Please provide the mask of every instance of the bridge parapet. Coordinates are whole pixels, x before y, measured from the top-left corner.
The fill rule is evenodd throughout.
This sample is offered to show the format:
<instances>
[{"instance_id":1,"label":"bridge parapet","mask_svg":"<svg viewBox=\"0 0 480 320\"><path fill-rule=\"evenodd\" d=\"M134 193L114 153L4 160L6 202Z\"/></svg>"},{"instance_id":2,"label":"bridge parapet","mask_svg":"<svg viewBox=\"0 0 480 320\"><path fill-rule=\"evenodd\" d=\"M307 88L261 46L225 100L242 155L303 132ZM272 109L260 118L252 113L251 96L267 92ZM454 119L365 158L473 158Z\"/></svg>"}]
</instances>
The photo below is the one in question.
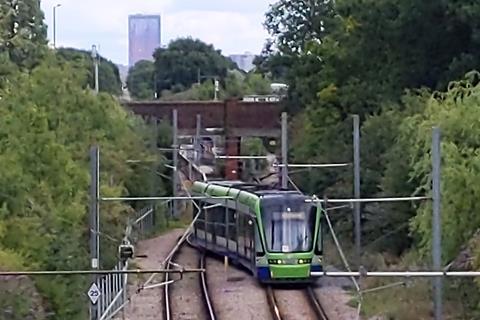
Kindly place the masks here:
<instances>
[{"instance_id":1,"label":"bridge parapet","mask_svg":"<svg viewBox=\"0 0 480 320\"><path fill-rule=\"evenodd\" d=\"M281 125L280 120L282 109L281 103L277 102L247 102L235 100L226 100L228 101L215 102L211 101L207 102L190 101L180 102L162 102L158 101L142 102L126 102L125 106L129 108L135 114L145 117L153 117L159 119L171 119L172 111L177 108L179 121L178 126L180 135L194 135L196 126L196 117L199 113L202 118L202 126L205 128L220 128L225 130L225 136L246 137L279 137L281 133Z\"/></svg>"}]
</instances>

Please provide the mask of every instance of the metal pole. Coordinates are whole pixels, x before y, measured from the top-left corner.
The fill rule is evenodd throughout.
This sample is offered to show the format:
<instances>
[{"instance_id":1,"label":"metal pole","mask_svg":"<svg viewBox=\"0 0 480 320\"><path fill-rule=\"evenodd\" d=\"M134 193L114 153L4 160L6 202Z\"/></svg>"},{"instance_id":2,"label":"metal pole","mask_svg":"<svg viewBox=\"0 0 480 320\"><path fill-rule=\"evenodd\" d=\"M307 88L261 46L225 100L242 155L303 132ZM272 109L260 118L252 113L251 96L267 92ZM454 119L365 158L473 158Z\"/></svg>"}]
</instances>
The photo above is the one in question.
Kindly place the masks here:
<instances>
[{"instance_id":1,"label":"metal pole","mask_svg":"<svg viewBox=\"0 0 480 320\"><path fill-rule=\"evenodd\" d=\"M175 150L173 153L173 175L172 180L173 186L172 184L173 190L173 197L177 197L178 175L178 147L179 149L178 142L178 112L175 108L173 111L172 119L173 123L173 146L172 146ZM177 201L173 199L172 204L172 214L174 217L177 213Z\"/></svg>"},{"instance_id":2,"label":"metal pole","mask_svg":"<svg viewBox=\"0 0 480 320\"><path fill-rule=\"evenodd\" d=\"M98 58L94 60L95 68L95 91L98 95L99 91L99 71Z\"/></svg>"},{"instance_id":3,"label":"metal pole","mask_svg":"<svg viewBox=\"0 0 480 320\"><path fill-rule=\"evenodd\" d=\"M214 93L214 101L218 101L219 84L218 78L214 77L214 88L215 86Z\"/></svg>"},{"instance_id":4,"label":"metal pole","mask_svg":"<svg viewBox=\"0 0 480 320\"><path fill-rule=\"evenodd\" d=\"M128 291L127 293L128 287L128 275L126 274L124 274L122 278L122 286L123 284L122 293L123 291L122 303L124 304L127 302L128 298ZM126 318L126 310L125 306L122 310L122 320L125 320ZM125 270L128 269L128 265L125 265L126 266L123 268L121 268Z\"/></svg>"},{"instance_id":5,"label":"metal pole","mask_svg":"<svg viewBox=\"0 0 480 320\"><path fill-rule=\"evenodd\" d=\"M56 9L62 5L60 4L56 4L53 8L53 44L54 50L56 47Z\"/></svg>"},{"instance_id":6,"label":"metal pole","mask_svg":"<svg viewBox=\"0 0 480 320\"><path fill-rule=\"evenodd\" d=\"M154 98L155 100L158 99L157 81L157 75L155 71L154 70L153 79L153 84Z\"/></svg>"},{"instance_id":7,"label":"metal pole","mask_svg":"<svg viewBox=\"0 0 480 320\"><path fill-rule=\"evenodd\" d=\"M195 150L195 164L198 166L200 163L201 145L200 141L201 137L202 119L200 114L197 114L196 121L196 131L194 148Z\"/></svg>"},{"instance_id":8,"label":"metal pole","mask_svg":"<svg viewBox=\"0 0 480 320\"><path fill-rule=\"evenodd\" d=\"M151 148L153 155L154 153L155 160L153 161L151 170L152 170L151 178L150 191L150 196L153 197L155 196L157 187L157 176L155 173L157 170L157 161L158 149L157 151L158 145L157 146L158 140L158 122L157 118L152 118L153 124L153 130L152 139L151 144L152 142ZM155 210L155 203L153 200L150 205L153 210ZM148 227L152 228L156 221L152 221L152 225ZM155 214L153 212L152 216L154 220L155 218Z\"/></svg>"},{"instance_id":9,"label":"metal pole","mask_svg":"<svg viewBox=\"0 0 480 320\"><path fill-rule=\"evenodd\" d=\"M281 169L281 181L283 190L288 188L288 114L286 113L282 113L282 164L285 164L284 165Z\"/></svg>"},{"instance_id":10,"label":"metal pole","mask_svg":"<svg viewBox=\"0 0 480 320\"><path fill-rule=\"evenodd\" d=\"M95 93L97 93L97 95L99 91L98 64L98 57L96 45L92 45L92 53L91 53L94 65L94 69Z\"/></svg>"},{"instance_id":11,"label":"metal pole","mask_svg":"<svg viewBox=\"0 0 480 320\"><path fill-rule=\"evenodd\" d=\"M91 174L90 197L90 242L91 264L91 270L99 270L100 259L99 252L99 197L100 199L99 190L99 150L98 146L93 146L90 151L90 166ZM90 316L92 320L98 319L98 308L96 304L90 304ZM96 283L98 282L98 276L93 276L92 281Z\"/></svg>"},{"instance_id":12,"label":"metal pole","mask_svg":"<svg viewBox=\"0 0 480 320\"><path fill-rule=\"evenodd\" d=\"M435 271L441 271L442 265L441 231L441 132L438 127L433 128L432 149L432 182L433 204L433 216L432 225L433 237L432 242L433 246L432 250L433 254L433 267ZM442 310L443 280L440 276L433 279L434 297L434 320L442 320Z\"/></svg>"},{"instance_id":13,"label":"metal pole","mask_svg":"<svg viewBox=\"0 0 480 320\"><path fill-rule=\"evenodd\" d=\"M354 198L359 200L361 196L360 189L360 185L361 181L360 172L360 120L358 115L353 115L354 125L353 135L354 155ZM355 248L357 265L361 265L361 220L360 203L356 202L354 205L355 246Z\"/></svg>"},{"instance_id":14,"label":"metal pole","mask_svg":"<svg viewBox=\"0 0 480 320\"><path fill-rule=\"evenodd\" d=\"M57 6L55 5L53 8L53 44L54 50L56 47L56 10Z\"/></svg>"}]
</instances>

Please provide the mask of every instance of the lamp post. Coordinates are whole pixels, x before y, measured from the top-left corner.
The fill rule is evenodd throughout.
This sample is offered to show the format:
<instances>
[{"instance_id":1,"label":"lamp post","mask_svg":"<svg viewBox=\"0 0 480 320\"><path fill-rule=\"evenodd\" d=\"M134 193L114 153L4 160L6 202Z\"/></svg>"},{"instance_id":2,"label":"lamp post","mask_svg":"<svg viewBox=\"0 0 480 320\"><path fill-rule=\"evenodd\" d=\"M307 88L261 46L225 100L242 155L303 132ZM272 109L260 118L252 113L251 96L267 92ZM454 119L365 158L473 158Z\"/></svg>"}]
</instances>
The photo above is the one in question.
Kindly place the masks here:
<instances>
[{"instance_id":1,"label":"lamp post","mask_svg":"<svg viewBox=\"0 0 480 320\"><path fill-rule=\"evenodd\" d=\"M198 84L200 84L201 79L213 79L214 87L214 101L218 101L218 98L220 90L220 86L219 77L215 75L214 76L210 76L206 75L207 76L202 76L200 73L200 69L198 69L198 76L197 74L198 80Z\"/></svg>"},{"instance_id":2,"label":"lamp post","mask_svg":"<svg viewBox=\"0 0 480 320\"><path fill-rule=\"evenodd\" d=\"M95 93L98 94L99 90L99 81L98 60L97 49L96 45L92 45L92 51L91 53L94 65L94 73L95 89Z\"/></svg>"},{"instance_id":3,"label":"lamp post","mask_svg":"<svg viewBox=\"0 0 480 320\"><path fill-rule=\"evenodd\" d=\"M55 4L57 5L53 6L53 47L56 48L56 9L62 5L60 4Z\"/></svg>"}]
</instances>

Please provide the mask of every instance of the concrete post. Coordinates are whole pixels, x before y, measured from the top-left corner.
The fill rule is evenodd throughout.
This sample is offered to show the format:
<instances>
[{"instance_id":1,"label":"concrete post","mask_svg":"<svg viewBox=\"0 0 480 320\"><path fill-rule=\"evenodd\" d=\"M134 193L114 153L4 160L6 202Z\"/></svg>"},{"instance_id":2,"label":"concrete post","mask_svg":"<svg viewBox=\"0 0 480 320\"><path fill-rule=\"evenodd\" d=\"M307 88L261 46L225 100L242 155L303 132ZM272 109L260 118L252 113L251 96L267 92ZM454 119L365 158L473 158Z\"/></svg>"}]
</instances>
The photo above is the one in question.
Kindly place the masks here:
<instances>
[{"instance_id":1,"label":"concrete post","mask_svg":"<svg viewBox=\"0 0 480 320\"><path fill-rule=\"evenodd\" d=\"M360 158L360 120L358 115L353 115L354 125L353 134L354 156L354 199L360 199L361 195L360 187L361 183ZM355 249L357 264L357 266L361 265L361 218L360 203L354 203L354 214L355 236Z\"/></svg>"},{"instance_id":2,"label":"concrete post","mask_svg":"<svg viewBox=\"0 0 480 320\"><path fill-rule=\"evenodd\" d=\"M178 139L178 112L175 108L172 115L173 139L173 146L172 144L173 152L173 175L172 180L173 196L177 198L178 176L178 154L179 150ZM172 216L178 215L177 208L177 200L172 200Z\"/></svg>"},{"instance_id":3,"label":"concrete post","mask_svg":"<svg viewBox=\"0 0 480 320\"><path fill-rule=\"evenodd\" d=\"M98 270L100 266L100 256L99 233L99 197L100 199L99 191L99 150L98 146L93 146L90 151L90 171L91 175L90 196L90 243L91 265L91 270ZM90 304L90 319L93 320L99 319L99 309L97 304ZM93 276L92 281L98 284L98 276Z\"/></svg>"},{"instance_id":4,"label":"concrete post","mask_svg":"<svg viewBox=\"0 0 480 320\"><path fill-rule=\"evenodd\" d=\"M432 227L433 235L432 244L433 246L432 251L433 265L434 271L441 271L442 267L441 227L441 132L439 128L433 128L432 149L432 181L433 203L433 212ZM443 277L437 277L433 279L434 299L434 320L441 320L443 311Z\"/></svg>"}]
</instances>

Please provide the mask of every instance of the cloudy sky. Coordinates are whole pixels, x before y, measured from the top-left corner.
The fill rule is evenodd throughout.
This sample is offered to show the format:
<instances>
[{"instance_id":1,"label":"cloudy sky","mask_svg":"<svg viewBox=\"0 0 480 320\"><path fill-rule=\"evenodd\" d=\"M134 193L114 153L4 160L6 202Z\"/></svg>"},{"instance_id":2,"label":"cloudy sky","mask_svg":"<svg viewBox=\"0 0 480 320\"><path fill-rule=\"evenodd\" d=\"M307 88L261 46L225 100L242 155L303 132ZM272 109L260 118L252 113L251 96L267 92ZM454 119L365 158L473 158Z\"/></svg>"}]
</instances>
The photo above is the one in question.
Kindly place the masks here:
<instances>
[{"instance_id":1,"label":"cloudy sky","mask_svg":"<svg viewBox=\"0 0 480 320\"><path fill-rule=\"evenodd\" d=\"M61 7L57 9L57 46L73 47L87 49L91 48L92 44L97 44L100 48L101 54L112 60L116 63L127 64L128 58L128 14L160 14L162 18L162 44L167 44L170 40L180 37L191 36L213 44L225 54L242 53L247 52L260 53L267 35L263 27L264 15L268 8L276 0L79 0L42 0L42 8L45 14L45 21L49 26L49 39L52 39L53 30L52 25L53 5L60 3Z\"/></svg>"}]
</instances>

